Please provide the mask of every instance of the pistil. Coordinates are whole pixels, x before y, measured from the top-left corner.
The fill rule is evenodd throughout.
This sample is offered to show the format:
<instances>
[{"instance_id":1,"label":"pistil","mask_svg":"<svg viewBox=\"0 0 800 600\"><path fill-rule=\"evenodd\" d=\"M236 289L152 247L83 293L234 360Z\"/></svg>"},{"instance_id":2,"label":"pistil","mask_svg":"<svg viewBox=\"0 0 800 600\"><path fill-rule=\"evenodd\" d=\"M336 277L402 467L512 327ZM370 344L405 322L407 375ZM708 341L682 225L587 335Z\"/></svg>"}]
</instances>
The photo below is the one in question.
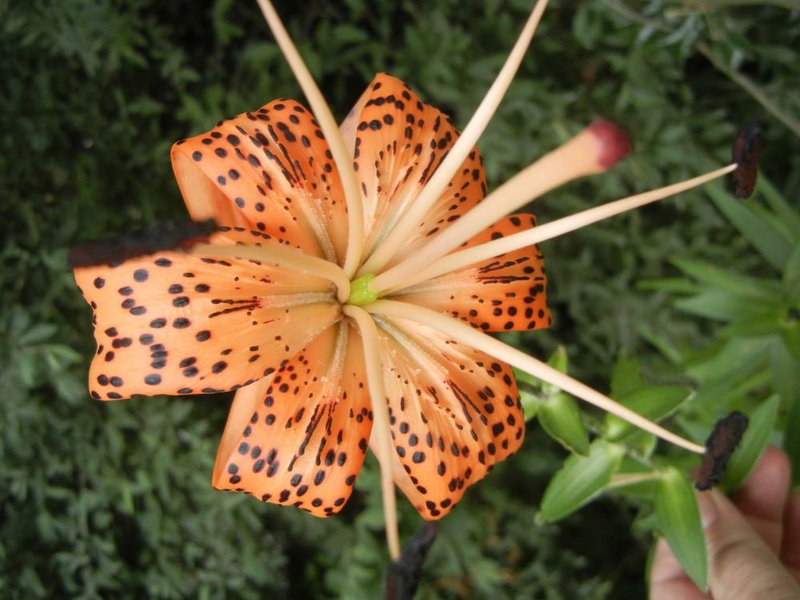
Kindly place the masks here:
<instances>
[{"instance_id":1,"label":"pistil","mask_svg":"<svg viewBox=\"0 0 800 600\"><path fill-rule=\"evenodd\" d=\"M373 289L379 292L398 287L402 281L407 286L409 278L419 281L420 265L428 266L507 214L553 189L567 182L581 177L604 172L627 155L630 148L630 140L624 131L610 121L596 121L561 146L537 160L489 195L462 217L443 231L410 257L378 276L373 283Z\"/></svg>"}]
</instances>

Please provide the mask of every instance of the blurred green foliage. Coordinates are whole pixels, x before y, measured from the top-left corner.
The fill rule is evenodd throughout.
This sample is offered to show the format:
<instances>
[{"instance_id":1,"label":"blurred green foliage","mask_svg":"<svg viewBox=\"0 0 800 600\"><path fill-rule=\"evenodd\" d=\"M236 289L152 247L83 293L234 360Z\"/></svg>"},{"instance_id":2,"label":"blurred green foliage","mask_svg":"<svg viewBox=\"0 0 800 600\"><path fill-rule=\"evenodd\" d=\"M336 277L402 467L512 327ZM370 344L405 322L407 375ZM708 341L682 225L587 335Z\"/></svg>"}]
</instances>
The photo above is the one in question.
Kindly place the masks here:
<instances>
[{"instance_id":1,"label":"blurred green foliage","mask_svg":"<svg viewBox=\"0 0 800 600\"><path fill-rule=\"evenodd\" d=\"M89 399L83 384L91 352L90 316L64 263L69 245L185 213L167 159L170 143L277 97L300 97L299 90L252 2L214 1L0 0L0 406L0 596L11 598L135 598L379 597L386 557L375 466L369 463L344 514L328 521L210 490L211 465L229 401L228 397L155 398L101 405ZM736 126L747 119L763 119L769 129L763 169L795 215L800 184L798 61L800 11L791 0L762 4L727 0L555 1L550 8L516 81L480 144L491 186L497 184L601 115L619 121L634 134L636 151L610 174L568 185L535 203L542 221L684 177L727 160ZM781 397L780 430L800 421L800 403L786 399L797 392L796 305L782 295L780 331L747 331L754 322L698 310L698 297L721 286L690 260L734 269L733 282L763 279L752 289L798 291L797 239L791 240L785 262L777 266L725 207L699 191L545 244L555 325L552 330L505 338L543 357L564 345L572 373L604 390L621 353L636 357L646 382L695 386L700 399L673 424L699 436L708 429L715 397L756 407L774 392ZM644 558L652 522L629 527L642 502L635 489L613 500L601 499L554 525L534 522L544 489L567 453L532 426L523 449L472 491L446 520L426 566L419 598L642 598ZM275 3L338 116L343 117L374 73L384 69L402 78L463 127L496 73L530 8L531 0L433 0ZM714 378L759 353L752 375L740 386ZM413 508L402 504L402 533L407 536L420 524ZM636 287L640 280L681 278L692 286ZM765 203L773 219L792 229L765 191L751 203ZM676 290L690 296L674 307L669 298ZM767 361L760 341L772 348Z\"/></svg>"}]
</instances>

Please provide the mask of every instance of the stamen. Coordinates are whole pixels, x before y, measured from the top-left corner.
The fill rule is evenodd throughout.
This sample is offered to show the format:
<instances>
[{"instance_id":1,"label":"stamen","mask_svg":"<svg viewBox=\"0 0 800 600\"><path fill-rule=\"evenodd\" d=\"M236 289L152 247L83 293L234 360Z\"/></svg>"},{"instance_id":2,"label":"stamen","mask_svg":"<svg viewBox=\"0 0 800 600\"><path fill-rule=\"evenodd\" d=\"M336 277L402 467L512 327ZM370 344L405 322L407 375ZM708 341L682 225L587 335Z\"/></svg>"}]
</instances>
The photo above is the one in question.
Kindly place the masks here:
<instances>
[{"instance_id":1,"label":"stamen","mask_svg":"<svg viewBox=\"0 0 800 600\"><path fill-rule=\"evenodd\" d=\"M348 215L348 240L343 269L349 279L354 274L360 262L363 249L364 230L362 200L352 160L352 155L348 150L331 110L269 0L258 0L259 5L270 28L305 95L329 146L342 183Z\"/></svg>"},{"instance_id":2,"label":"stamen","mask_svg":"<svg viewBox=\"0 0 800 600\"><path fill-rule=\"evenodd\" d=\"M377 328L371 316L364 309L346 304L343 308L344 314L352 318L358 326L364 350L365 366L373 416L372 438L375 444L371 444L380 465L382 497L388 547L392 560L397 560L400 556L400 550L395 497L395 489L392 472L392 461L393 457L389 418L379 349Z\"/></svg>"},{"instance_id":3,"label":"stamen","mask_svg":"<svg viewBox=\"0 0 800 600\"><path fill-rule=\"evenodd\" d=\"M560 185L577 178L606 171L624 157L630 149L630 139L624 131L610 121L596 121L563 145L542 157L501 186L407 259L376 277L372 284L372 289L378 292L397 286L399 282L417 274L420 270L420 265L428 265L440 258L507 214Z\"/></svg>"},{"instance_id":4,"label":"stamen","mask_svg":"<svg viewBox=\"0 0 800 600\"><path fill-rule=\"evenodd\" d=\"M520 64L547 4L547 0L538 0L526 24L500 72L463 132L407 212L401 218L386 238L376 249L358 273L379 272L402 246L426 214L439 198L474 146L498 107Z\"/></svg>"},{"instance_id":5,"label":"stamen","mask_svg":"<svg viewBox=\"0 0 800 600\"><path fill-rule=\"evenodd\" d=\"M566 392L571 394L627 421L637 427L675 445L702 455L706 451L703 446L685 439L648 420L604 395L539 360L532 357L453 318L419 306L395 301L380 300L364 308L369 312L389 317L397 317L414 321L431 327L442 333L482 351Z\"/></svg>"},{"instance_id":6,"label":"stamen","mask_svg":"<svg viewBox=\"0 0 800 600\"><path fill-rule=\"evenodd\" d=\"M225 257L252 260L268 264L272 264L329 280L334 283L337 289L337 297L342 303L350 296L350 283L342 268L335 264L320 258L308 255L297 250L264 245L260 246L238 245L198 244L193 247L189 254L211 258Z\"/></svg>"},{"instance_id":7,"label":"stamen","mask_svg":"<svg viewBox=\"0 0 800 600\"><path fill-rule=\"evenodd\" d=\"M611 217L666 198L701 185L737 170L737 164L731 164L700 176L654 190L631 196L583 211L534 228L481 244L446 256L433 263L420 262L408 277L398 282L395 277L390 277L391 270L375 278L370 285L374 292L380 292L380 285L385 289L387 284L395 284L389 289L390 293L422 281L428 280L443 274L453 272L472 264L551 239ZM419 268L419 264L429 264L428 268Z\"/></svg>"}]
</instances>

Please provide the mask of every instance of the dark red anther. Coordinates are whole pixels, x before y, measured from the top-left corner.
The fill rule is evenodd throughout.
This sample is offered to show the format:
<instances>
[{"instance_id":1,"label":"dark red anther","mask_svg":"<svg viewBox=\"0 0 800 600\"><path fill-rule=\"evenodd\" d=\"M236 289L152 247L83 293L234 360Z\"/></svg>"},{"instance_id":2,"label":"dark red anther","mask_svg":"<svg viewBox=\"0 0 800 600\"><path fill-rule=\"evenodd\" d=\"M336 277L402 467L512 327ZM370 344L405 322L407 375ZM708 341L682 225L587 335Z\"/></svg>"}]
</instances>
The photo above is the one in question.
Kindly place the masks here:
<instances>
[{"instance_id":1,"label":"dark red anther","mask_svg":"<svg viewBox=\"0 0 800 600\"><path fill-rule=\"evenodd\" d=\"M734 184L734 195L739 198L747 198L752 194L757 178L758 163L763 141L763 128L759 122L753 122L745 125L740 131L733 145L732 160L738 165L738 169L733 172Z\"/></svg>"},{"instance_id":2,"label":"dark red anther","mask_svg":"<svg viewBox=\"0 0 800 600\"><path fill-rule=\"evenodd\" d=\"M733 412L716 423L706 443L706 450L695 483L696 490L704 491L709 490L718 483L724 475L730 457L739 443L748 425L748 418L740 412Z\"/></svg>"}]
</instances>

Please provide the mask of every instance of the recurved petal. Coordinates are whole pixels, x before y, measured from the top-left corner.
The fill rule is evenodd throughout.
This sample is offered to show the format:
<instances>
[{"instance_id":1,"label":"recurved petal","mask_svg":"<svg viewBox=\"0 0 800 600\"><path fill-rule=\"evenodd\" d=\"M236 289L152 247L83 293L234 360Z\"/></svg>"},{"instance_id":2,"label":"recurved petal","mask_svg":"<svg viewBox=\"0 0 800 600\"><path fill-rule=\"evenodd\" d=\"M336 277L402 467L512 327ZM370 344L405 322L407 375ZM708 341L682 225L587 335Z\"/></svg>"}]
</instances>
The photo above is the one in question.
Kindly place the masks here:
<instances>
[{"instance_id":1,"label":"recurved petal","mask_svg":"<svg viewBox=\"0 0 800 600\"><path fill-rule=\"evenodd\" d=\"M514 378L509 367L475 349L455 341L426 326L403 320L391 321L376 317L380 330L381 358L384 368L384 381L389 408L391 432L396 453L393 468L395 481L425 519L434 520L446 515L461 498L468 487L483 478L492 467L518 449L524 438L524 422Z\"/></svg>"},{"instance_id":2,"label":"recurved petal","mask_svg":"<svg viewBox=\"0 0 800 600\"><path fill-rule=\"evenodd\" d=\"M425 103L402 81L382 73L377 75L351 111L341 128L347 142L353 148L355 165L364 200L367 249L372 250L418 195L459 135L445 114ZM486 189L484 172L479 154L475 148L437 202L395 258L392 264L417 249L426 238L445 228L478 202L484 196Z\"/></svg>"},{"instance_id":3,"label":"recurved petal","mask_svg":"<svg viewBox=\"0 0 800 600\"><path fill-rule=\"evenodd\" d=\"M75 278L86 299L94 310L95 337L98 347L90 368L89 387L92 397L99 399L120 399L135 395L210 393L234 389L257 380L276 369L282 360L292 357L322 331L340 318L340 307L333 300L332 284L323 279L247 260L202 258L180 252L166 251L114 264L75 269ZM213 235L210 243L224 245L242 242L256 245L257 233L230 231Z\"/></svg>"},{"instance_id":4,"label":"recurved petal","mask_svg":"<svg viewBox=\"0 0 800 600\"><path fill-rule=\"evenodd\" d=\"M221 225L240 225L259 230L315 256L323 257L333 262L340 261L344 254L347 237L347 215L340 179L326 140L310 112L294 100L282 99L273 101L255 112L248 112L221 122L209 132L178 142L172 149L173 169L192 218L198 220L213 218Z\"/></svg>"},{"instance_id":5,"label":"recurved petal","mask_svg":"<svg viewBox=\"0 0 800 600\"><path fill-rule=\"evenodd\" d=\"M324 332L292 359L284 363L273 376L237 391L218 453L213 478L214 486L221 489L247 492L265 501L298 507L316 516L324 517L338 512L352 493L353 485L363 463L372 425L372 415L365 383L362 348L358 335L345 320Z\"/></svg>"},{"instance_id":6,"label":"recurved petal","mask_svg":"<svg viewBox=\"0 0 800 600\"><path fill-rule=\"evenodd\" d=\"M546 280L543 258L536 245L477 263L461 270L432 279L398 292L392 298L426 307L449 314L485 331L529 330L548 327L552 321L546 298ZM531 215L519 214L508 216L484 230L462 246L459 250L535 227L535 218Z\"/></svg>"}]
</instances>

